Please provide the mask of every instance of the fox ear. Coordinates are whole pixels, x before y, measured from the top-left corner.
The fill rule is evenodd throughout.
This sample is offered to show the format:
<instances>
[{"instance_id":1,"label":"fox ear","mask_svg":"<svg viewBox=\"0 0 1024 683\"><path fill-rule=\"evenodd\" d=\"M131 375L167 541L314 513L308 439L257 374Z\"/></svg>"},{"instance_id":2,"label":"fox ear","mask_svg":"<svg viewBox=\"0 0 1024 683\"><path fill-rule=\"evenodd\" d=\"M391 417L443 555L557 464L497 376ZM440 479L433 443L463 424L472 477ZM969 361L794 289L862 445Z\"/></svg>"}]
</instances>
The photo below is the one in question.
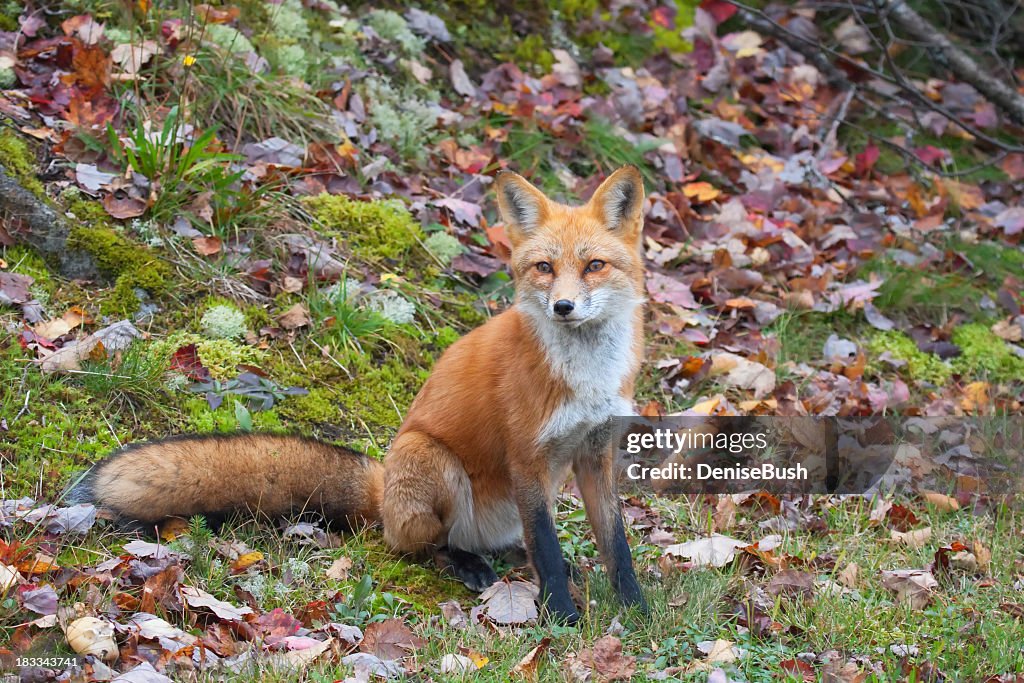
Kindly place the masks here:
<instances>
[{"instance_id":1,"label":"fox ear","mask_svg":"<svg viewBox=\"0 0 1024 683\"><path fill-rule=\"evenodd\" d=\"M496 177L496 186L499 209L503 221L507 226L510 239L514 241L523 238L537 228L547 218L549 201L542 192L520 175L510 171L501 171Z\"/></svg>"},{"instance_id":2,"label":"fox ear","mask_svg":"<svg viewBox=\"0 0 1024 683\"><path fill-rule=\"evenodd\" d=\"M636 166L628 165L620 168L613 173L600 185L591 198L588 205L598 218L612 230L631 237L642 228L643 220L642 210L644 199L644 190L642 177Z\"/></svg>"}]
</instances>

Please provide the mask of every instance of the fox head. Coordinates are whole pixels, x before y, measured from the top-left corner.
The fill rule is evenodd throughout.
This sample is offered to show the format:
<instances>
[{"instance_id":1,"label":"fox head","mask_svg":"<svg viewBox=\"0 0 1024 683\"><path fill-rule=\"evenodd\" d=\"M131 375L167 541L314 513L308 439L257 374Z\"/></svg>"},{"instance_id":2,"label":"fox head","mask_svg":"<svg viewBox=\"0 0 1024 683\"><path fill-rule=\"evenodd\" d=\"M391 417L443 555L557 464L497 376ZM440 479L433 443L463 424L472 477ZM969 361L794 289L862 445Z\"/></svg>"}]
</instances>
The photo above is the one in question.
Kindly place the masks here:
<instances>
[{"instance_id":1,"label":"fox head","mask_svg":"<svg viewBox=\"0 0 1024 683\"><path fill-rule=\"evenodd\" d=\"M584 206L568 206L552 201L520 175L505 170L497 176L496 185L499 208L512 247L511 264L517 287L518 302L533 317L569 327L575 327L632 313L644 299L643 266L640 243L643 224L644 190L641 175L635 166L626 166L617 170L602 183Z\"/></svg>"}]
</instances>

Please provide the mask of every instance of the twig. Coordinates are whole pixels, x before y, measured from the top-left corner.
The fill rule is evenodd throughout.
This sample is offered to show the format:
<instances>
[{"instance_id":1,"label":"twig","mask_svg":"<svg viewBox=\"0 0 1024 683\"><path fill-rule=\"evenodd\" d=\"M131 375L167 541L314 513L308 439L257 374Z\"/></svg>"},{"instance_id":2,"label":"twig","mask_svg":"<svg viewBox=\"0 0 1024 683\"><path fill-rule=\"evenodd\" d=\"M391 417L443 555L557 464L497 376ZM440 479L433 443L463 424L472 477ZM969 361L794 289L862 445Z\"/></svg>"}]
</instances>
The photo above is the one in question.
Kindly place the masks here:
<instances>
[{"instance_id":1,"label":"twig","mask_svg":"<svg viewBox=\"0 0 1024 683\"><path fill-rule=\"evenodd\" d=\"M1024 97L1009 86L982 69L973 59L957 46L942 32L935 27L902 0L877 0L886 10L886 16L891 18L901 28L917 40L941 53L946 60L950 69L961 81L969 83L993 104L1019 123L1024 123Z\"/></svg>"}]
</instances>

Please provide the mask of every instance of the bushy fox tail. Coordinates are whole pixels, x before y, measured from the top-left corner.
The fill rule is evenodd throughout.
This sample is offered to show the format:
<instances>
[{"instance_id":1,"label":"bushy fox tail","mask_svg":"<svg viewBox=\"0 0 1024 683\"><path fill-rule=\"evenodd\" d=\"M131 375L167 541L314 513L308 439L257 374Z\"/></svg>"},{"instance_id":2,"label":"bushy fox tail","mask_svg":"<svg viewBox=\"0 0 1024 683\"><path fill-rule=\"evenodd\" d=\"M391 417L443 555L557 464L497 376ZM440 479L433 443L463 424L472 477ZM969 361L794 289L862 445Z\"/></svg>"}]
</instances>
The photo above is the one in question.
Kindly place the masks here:
<instances>
[{"instance_id":1,"label":"bushy fox tail","mask_svg":"<svg viewBox=\"0 0 1024 683\"><path fill-rule=\"evenodd\" d=\"M149 526L167 518L203 515L216 521L239 511L275 517L307 511L319 511L329 522L355 528L379 522L383 477L383 464L355 451L310 439L285 436L238 434L234 435L184 436L127 446L95 465L66 495L70 503L92 503L113 513L122 522Z\"/></svg>"}]
</instances>

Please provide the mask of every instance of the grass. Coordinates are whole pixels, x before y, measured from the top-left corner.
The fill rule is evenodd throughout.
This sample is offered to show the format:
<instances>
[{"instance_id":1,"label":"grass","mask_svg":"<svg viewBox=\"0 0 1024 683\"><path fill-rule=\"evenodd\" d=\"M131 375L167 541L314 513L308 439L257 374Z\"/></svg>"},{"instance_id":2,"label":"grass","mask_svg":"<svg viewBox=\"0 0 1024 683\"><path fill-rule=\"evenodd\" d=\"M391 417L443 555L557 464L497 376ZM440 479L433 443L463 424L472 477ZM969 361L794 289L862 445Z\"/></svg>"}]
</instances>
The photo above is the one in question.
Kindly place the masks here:
<instances>
[{"instance_id":1,"label":"grass","mask_svg":"<svg viewBox=\"0 0 1024 683\"><path fill-rule=\"evenodd\" d=\"M907 500L933 537L923 548L913 549L891 543L887 529L869 523L870 502L859 498L818 502L813 509L827 522L828 534L788 531L775 555L814 567L819 578L837 579L840 570L854 562L859 568L855 594L833 595L822 593L806 598L770 598L758 609L773 626L763 631L748 629L742 611L755 585L764 585L773 573L733 566L685 571L656 569L661 550L632 532L634 551L652 610L648 620L619 611L601 569L585 573L580 590L586 602L578 628L538 625L499 633L488 629L457 630L440 618L438 603L455 598L467 612L476 600L456 582L438 575L433 568L394 557L384 548L378 531L370 530L343 537L335 548L294 543L266 524L238 519L213 532L194 519L187 535L170 544L193 555L185 565L185 583L237 604L236 585L256 595L263 611L279 607L294 615L320 600L327 601L329 618L360 626L390 617L403 617L428 644L413 655L413 665L434 671L443 655L471 651L488 660L472 680L503 681L518 661L545 636L553 639L540 665L538 681L564 681L563 661L602 636L614 622L626 654L638 657L638 681L654 680L655 673L676 666L675 680L703 682L708 674L694 664L702 659L697 643L717 639L730 640L745 653L726 669L750 682L779 680L780 663L804 652L840 651L844 657L862 656L874 663L878 675L872 681L903 681L903 659L898 647L913 648L909 663L931 663L952 680L981 680L992 672L1019 670L1024 664L1024 626L998 607L1001 603L1019 601L1011 586L1016 576L1022 518L1021 508L1008 505L973 515L968 511L944 512ZM955 571L941 585L931 606L919 611L899 603L879 582L881 570L928 566L937 547L958 540L980 543L993 551L990 586L982 586L974 577ZM59 565L93 565L118 554L129 537L96 528L86 538L61 537L54 553ZM564 500L559 526L564 542L579 548L578 559L592 564L595 554L570 500ZM260 551L265 559L238 576L228 571L230 560L218 550L228 544ZM741 507L736 527L723 532L753 542L767 534L756 527L763 514ZM346 666L322 663L307 670L305 680L338 680L351 672ZM341 556L352 560L348 579L327 579L324 571ZM17 618L9 603L0 602L0 631L9 634ZM260 668L260 680L295 680L292 674ZM209 673L198 680L252 680L244 674ZM3 534L30 543L32 534L22 524ZM111 600L115 591L138 591L130 587L101 589L101 596ZM677 531L677 541L694 537L682 524ZM674 504L664 500L652 503L665 510ZM685 509L700 517L703 504ZM177 624L179 615L161 614ZM59 639L47 645L61 651Z\"/></svg>"}]
</instances>

